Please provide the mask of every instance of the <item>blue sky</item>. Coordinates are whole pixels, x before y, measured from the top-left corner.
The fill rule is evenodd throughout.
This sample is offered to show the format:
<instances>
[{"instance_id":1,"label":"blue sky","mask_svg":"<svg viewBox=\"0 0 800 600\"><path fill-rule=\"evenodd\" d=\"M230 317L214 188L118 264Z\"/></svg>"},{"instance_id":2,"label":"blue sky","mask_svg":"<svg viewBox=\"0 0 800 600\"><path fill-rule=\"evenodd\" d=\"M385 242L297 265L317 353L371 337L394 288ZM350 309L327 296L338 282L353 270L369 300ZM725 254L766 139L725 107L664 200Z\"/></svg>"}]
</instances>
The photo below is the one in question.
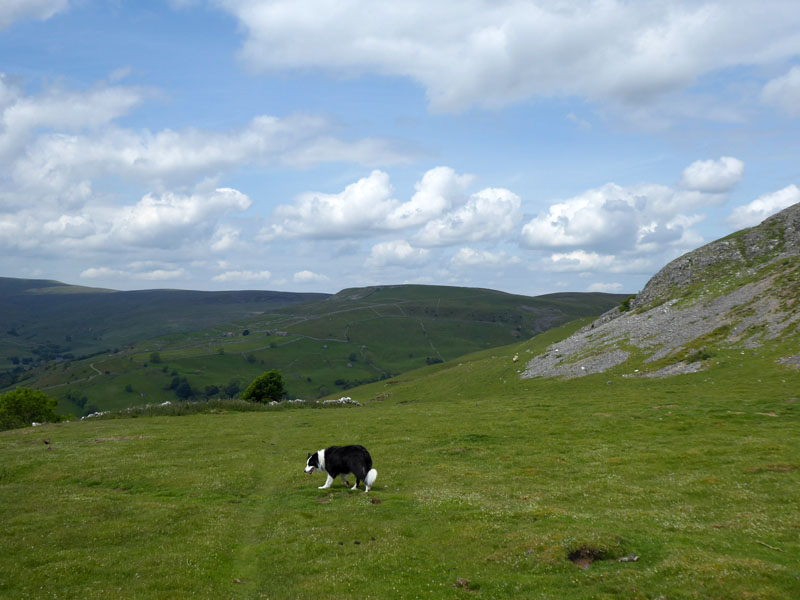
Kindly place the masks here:
<instances>
[{"instance_id":1,"label":"blue sky","mask_svg":"<svg viewBox=\"0 0 800 600\"><path fill-rule=\"evenodd\" d=\"M800 201L800 13L794 0L633 2L612 0L562 2L535 0L382 3L363 0L163 0L7 0L0 5L0 275L114 288L255 289L335 292L343 288L382 284L415 283L483 287L530 295L564 291L637 292L667 261Z\"/></svg>"}]
</instances>

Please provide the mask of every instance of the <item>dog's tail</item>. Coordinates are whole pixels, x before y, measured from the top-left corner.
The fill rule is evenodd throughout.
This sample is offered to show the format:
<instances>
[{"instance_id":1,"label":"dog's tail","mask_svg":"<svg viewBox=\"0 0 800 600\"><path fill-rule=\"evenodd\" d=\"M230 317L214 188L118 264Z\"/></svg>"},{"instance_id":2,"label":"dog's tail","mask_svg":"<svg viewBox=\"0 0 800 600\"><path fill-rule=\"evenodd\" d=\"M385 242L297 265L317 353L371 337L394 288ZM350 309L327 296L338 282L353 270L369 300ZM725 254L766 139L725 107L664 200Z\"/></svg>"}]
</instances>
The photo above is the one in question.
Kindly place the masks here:
<instances>
[{"instance_id":1,"label":"dog's tail","mask_svg":"<svg viewBox=\"0 0 800 600\"><path fill-rule=\"evenodd\" d=\"M367 474L365 480L365 493L369 491L376 479L378 474L377 470L371 469Z\"/></svg>"}]
</instances>

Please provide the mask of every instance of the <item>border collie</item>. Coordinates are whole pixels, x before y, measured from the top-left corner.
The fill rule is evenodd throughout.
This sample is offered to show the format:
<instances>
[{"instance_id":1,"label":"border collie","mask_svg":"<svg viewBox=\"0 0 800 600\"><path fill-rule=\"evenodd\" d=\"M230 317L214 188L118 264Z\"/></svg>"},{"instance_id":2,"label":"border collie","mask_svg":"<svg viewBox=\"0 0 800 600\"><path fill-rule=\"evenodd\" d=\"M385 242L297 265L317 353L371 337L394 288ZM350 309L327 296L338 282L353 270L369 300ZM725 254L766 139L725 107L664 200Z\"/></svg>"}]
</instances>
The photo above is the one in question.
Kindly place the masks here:
<instances>
[{"instance_id":1,"label":"border collie","mask_svg":"<svg viewBox=\"0 0 800 600\"><path fill-rule=\"evenodd\" d=\"M377 477L377 471L372 468L372 459L368 451L362 445L350 445L348 446L332 446L308 455L305 472L310 475L316 470L326 471L327 477L325 484L317 489L325 489L330 488L336 477L341 477L342 482L349 486L345 476L351 472L356 478L356 483L351 489L356 490L360 482L364 480L365 492L369 492Z\"/></svg>"}]
</instances>

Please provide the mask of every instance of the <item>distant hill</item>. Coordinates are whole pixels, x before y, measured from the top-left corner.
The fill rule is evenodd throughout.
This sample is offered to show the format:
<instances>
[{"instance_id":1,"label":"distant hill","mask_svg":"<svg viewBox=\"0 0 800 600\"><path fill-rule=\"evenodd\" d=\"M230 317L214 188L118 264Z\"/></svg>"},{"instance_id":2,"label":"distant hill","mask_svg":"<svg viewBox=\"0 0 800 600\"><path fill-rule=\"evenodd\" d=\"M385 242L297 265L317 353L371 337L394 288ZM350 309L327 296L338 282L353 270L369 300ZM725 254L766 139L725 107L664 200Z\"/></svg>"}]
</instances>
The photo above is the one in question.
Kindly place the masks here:
<instances>
[{"instance_id":1,"label":"distant hill","mask_svg":"<svg viewBox=\"0 0 800 600\"><path fill-rule=\"evenodd\" d=\"M292 304L325 298L329 294L315 294L266 291L209 292L174 290L118 291L70 285L55 281L0 278L0 370L13 368L16 361L30 363L61 358L72 359L118 348L141 340L163 335L204 329Z\"/></svg>"},{"instance_id":2,"label":"distant hill","mask_svg":"<svg viewBox=\"0 0 800 600\"><path fill-rule=\"evenodd\" d=\"M14 384L42 388L62 400L61 411L78 415L91 409L115 409L137 404L234 395L263 371L276 368L283 373L289 393L296 398L316 398L345 391L362 384L388 378L418 368L455 359L468 353L522 341L575 319L596 316L619 304L625 295L596 293L563 293L532 297L482 289L441 286L395 285L342 290L333 296L319 295L307 302L287 303L295 297L283 297L284 306L265 306L251 292L205 294L197 292L149 292L62 294L60 299L82 298L99 304L77 321L96 334L100 322L106 327L98 337L110 350L82 360L77 356L68 361L44 361L20 374ZM34 310L29 308L30 318L9 337L23 339L33 331ZM42 326L41 333L62 340L68 333L67 323L57 323L57 333ZM103 307L108 316L95 322L91 318ZM88 305L77 300L73 305L77 313ZM111 341L130 340L136 334L139 340L111 345ZM44 294L26 292L25 298L41 298Z\"/></svg>"},{"instance_id":3,"label":"distant hill","mask_svg":"<svg viewBox=\"0 0 800 600\"><path fill-rule=\"evenodd\" d=\"M740 231L704 246L669 263L650 280L640 294L551 348L528 364L524 377L549 376L577 377L621 368L630 376L660 377L703 370L737 352L739 356L755 353L774 352L776 361L800 366L800 204L796 204L767 219L758 226Z\"/></svg>"}]
</instances>

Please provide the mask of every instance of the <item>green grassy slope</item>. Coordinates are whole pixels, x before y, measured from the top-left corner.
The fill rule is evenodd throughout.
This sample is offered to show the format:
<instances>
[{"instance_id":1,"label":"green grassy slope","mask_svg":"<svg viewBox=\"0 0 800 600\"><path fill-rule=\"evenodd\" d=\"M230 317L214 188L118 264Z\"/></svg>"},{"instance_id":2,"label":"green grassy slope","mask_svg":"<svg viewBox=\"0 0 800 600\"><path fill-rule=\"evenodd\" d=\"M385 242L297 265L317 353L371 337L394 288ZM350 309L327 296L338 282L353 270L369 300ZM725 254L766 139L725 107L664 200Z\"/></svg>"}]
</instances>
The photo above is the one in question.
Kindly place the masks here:
<instances>
[{"instance_id":1,"label":"green grassy slope","mask_svg":"<svg viewBox=\"0 0 800 600\"><path fill-rule=\"evenodd\" d=\"M61 399L61 412L79 415L98 410L117 409L136 404L176 401L175 391L168 389L175 377L185 378L201 396L208 385L223 389L233 380L242 388L267 369L279 369L283 374L291 397L314 398L342 392L365 382L375 381L430 364L445 361L471 352L529 338L542 331L586 315L598 315L618 304L623 296L615 294L554 294L537 297L518 296L490 290L435 286L386 286L343 291L325 300L286 307L212 329L148 340L117 353L40 369L26 385L34 385ZM158 352L162 361L155 365L150 360L153 352ZM66 397L87 400L80 406Z\"/></svg>"},{"instance_id":2,"label":"green grassy slope","mask_svg":"<svg viewBox=\"0 0 800 600\"><path fill-rule=\"evenodd\" d=\"M521 344L492 349L350 391L365 406L339 409L279 408L268 412L84 421L0 433L0 597L19 598L547 598L792 599L800 596L800 435L800 372L774 363L787 348L762 348L745 356L731 351L706 372L660 380L625 379L623 370L567 381L540 379L521 381L513 355L526 359L575 328L570 325ZM362 443L371 450L379 476L372 493L350 492L338 482L329 490L317 490L324 478L302 473L306 453L334 443ZM570 560L571 553L594 561L584 570Z\"/></svg>"},{"instance_id":3,"label":"green grassy slope","mask_svg":"<svg viewBox=\"0 0 800 600\"><path fill-rule=\"evenodd\" d=\"M11 357L30 361L49 360L64 356L72 358L118 348L126 344L170 333L196 331L291 304L326 298L328 294L304 294L262 291L218 292L203 292L179 290L148 290L124 292L68 285L55 281L0 278L0 371L14 367Z\"/></svg>"}]
</instances>

